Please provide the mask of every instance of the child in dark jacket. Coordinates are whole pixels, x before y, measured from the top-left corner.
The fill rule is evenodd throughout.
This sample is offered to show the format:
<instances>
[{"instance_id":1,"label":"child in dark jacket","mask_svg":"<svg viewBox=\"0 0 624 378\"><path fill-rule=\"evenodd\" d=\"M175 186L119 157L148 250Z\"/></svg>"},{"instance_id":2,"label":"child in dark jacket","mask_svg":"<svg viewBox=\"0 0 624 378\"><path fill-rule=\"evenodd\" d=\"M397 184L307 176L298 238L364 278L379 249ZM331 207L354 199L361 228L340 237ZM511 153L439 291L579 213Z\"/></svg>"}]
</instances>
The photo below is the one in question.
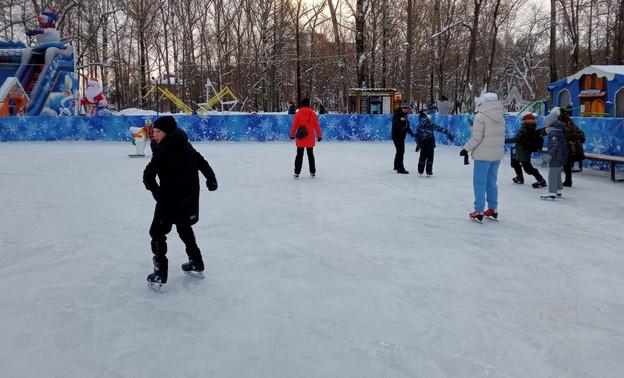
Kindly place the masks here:
<instances>
[{"instance_id":1,"label":"child in dark jacket","mask_svg":"<svg viewBox=\"0 0 624 378\"><path fill-rule=\"evenodd\" d=\"M206 185L210 191L217 190L218 185L214 172L203 156L192 147L185 132L177 127L175 119L171 116L164 116L154 121L154 139L158 144L153 153L151 161L146 167L143 174L143 182L147 190L151 191L156 203L153 220L149 231L155 271L147 276L148 286L158 291L162 291L168 278L167 235L174 224L181 239L185 245L189 261L181 266L185 274L203 279L204 264L201 253L197 245L192 227L199 219L199 197L200 191L198 171L206 178Z\"/></svg>"},{"instance_id":2,"label":"child in dark jacket","mask_svg":"<svg viewBox=\"0 0 624 378\"><path fill-rule=\"evenodd\" d=\"M425 170L428 177L433 174L432 170L434 158L434 149L436 146L435 142L434 131L440 132L446 134L451 142L453 137L450 131L438 125L434 124L424 109L419 112L419 123L415 134L415 138L417 145L416 152L420 151L418 170L419 175L422 175Z\"/></svg>"},{"instance_id":3,"label":"child in dark jacket","mask_svg":"<svg viewBox=\"0 0 624 378\"><path fill-rule=\"evenodd\" d=\"M563 168L567 162L567 147L563 131L565 124L558 120L560 113L560 108L555 107L548 116L544 117L544 121L548 138L548 153L551 157L549 164L548 184L549 190L549 194L541 196L541 199L548 199L553 200L557 197L562 197L563 182L561 177Z\"/></svg>"},{"instance_id":4,"label":"child in dark jacket","mask_svg":"<svg viewBox=\"0 0 624 378\"><path fill-rule=\"evenodd\" d=\"M531 160L532 151L527 150L524 142L528 140L533 133L536 133L536 127L538 122L532 114L526 114L523 118L520 128L514 137L505 139L505 143L515 143L515 153L512 153L511 158L511 165L514 169L517 175L512 180L514 183L523 184L524 180L522 169L528 174L534 176L537 181L532 184L533 188L538 188L547 186L546 181L537 169L532 165Z\"/></svg>"}]
</instances>

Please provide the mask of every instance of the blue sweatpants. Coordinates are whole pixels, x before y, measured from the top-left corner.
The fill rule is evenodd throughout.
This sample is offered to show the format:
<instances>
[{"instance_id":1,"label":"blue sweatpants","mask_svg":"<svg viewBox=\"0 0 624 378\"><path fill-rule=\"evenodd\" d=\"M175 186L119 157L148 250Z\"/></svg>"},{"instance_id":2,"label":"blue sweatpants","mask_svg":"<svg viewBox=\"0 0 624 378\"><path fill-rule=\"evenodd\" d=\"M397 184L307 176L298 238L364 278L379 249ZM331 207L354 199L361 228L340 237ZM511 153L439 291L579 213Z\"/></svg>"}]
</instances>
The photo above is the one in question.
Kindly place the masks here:
<instances>
[{"instance_id":1,"label":"blue sweatpants","mask_svg":"<svg viewBox=\"0 0 624 378\"><path fill-rule=\"evenodd\" d=\"M494 161L474 160L473 180L474 196L475 196L474 209L479 212L483 211L487 201L488 208L497 209L498 203L498 196L497 177L498 171L501 161Z\"/></svg>"}]
</instances>

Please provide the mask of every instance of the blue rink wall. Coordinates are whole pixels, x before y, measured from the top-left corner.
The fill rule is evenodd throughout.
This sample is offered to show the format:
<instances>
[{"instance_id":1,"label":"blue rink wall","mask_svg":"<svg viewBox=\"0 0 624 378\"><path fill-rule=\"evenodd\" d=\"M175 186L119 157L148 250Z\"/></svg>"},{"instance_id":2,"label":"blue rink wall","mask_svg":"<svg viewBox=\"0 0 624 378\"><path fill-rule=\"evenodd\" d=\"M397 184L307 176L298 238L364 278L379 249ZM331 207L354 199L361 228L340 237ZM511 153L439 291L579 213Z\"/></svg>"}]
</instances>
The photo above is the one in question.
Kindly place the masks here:
<instances>
[{"instance_id":1,"label":"blue rink wall","mask_svg":"<svg viewBox=\"0 0 624 378\"><path fill-rule=\"evenodd\" d=\"M132 135L127 128L133 126L143 126L147 118L154 120L159 116L69 116L67 117L0 117L0 141L5 142L30 141L131 141ZM187 132L191 141L255 141L264 142L289 140L290 130L294 116L277 114L265 115L242 114L238 115L175 116L179 127ZM327 114L319 116L324 141L389 141L392 115L343 115ZM586 133L585 152L624 156L624 118L599 118L575 117L574 122ZM465 145L471 134L470 125L474 115L433 115L434 123L450 130L456 139L450 143L444 134L436 133L437 144ZM505 116L507 124L505 133L509 137L514 136L520 125L520 118L516 116ZM607 163L584 161L585 166L597 166L603 169L608 169ZM409 115L413 130L418 122L418 115ZM543 117L537 117L541 123L538 127L543 127Z\"/></svg>"}]
</instances>

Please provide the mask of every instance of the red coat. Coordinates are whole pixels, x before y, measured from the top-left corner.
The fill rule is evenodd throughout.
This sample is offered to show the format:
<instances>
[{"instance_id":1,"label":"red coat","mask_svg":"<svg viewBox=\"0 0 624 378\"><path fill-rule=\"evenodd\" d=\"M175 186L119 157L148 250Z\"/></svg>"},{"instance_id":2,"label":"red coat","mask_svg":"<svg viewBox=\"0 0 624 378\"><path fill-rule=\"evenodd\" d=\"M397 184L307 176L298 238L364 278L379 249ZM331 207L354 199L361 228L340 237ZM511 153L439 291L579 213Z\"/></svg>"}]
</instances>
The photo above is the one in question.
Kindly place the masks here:
<instances>
[{"instance_id":1,"label":"red coat","mask_svg":"<svg viewBox=\"0 0 624 378\"><path fill-rule=\"evenodd\" d=\"M311 107L302 107L296 112L290 134L290 138L294 138L299 125L307 125L308 131L308 135L304 138L300 139L296 139L296 147L315 147L315 131L318 138L322 138L321 131L317 115Z\"/></svg>"}]
</instances>

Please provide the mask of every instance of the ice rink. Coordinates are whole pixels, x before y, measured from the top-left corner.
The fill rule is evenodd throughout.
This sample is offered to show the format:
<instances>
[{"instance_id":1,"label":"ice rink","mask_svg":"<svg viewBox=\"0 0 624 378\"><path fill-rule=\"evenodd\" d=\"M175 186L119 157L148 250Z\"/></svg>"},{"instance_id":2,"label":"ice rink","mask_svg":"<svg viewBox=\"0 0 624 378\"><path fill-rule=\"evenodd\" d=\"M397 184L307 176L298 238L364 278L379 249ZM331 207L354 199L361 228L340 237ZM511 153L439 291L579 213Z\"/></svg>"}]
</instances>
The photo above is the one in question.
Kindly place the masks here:
<instances>
[{"instance_id":1,"label":"ice rink","mask_svg":"<svg viewBox=\"0 0 624 378\"><path fill-rule=\"evenodd\" d=\"M145 281L152 268L148 232L155 202L142 185L142 172L150 158L129 159L135 148L129 142L30 142L0 143L0 334L0 364L3 377L321 377L622 377L624 341L624 183L611 183L609 173L588 168L574 175L574 186L563 190L563 199L540 201L543 189L513 183L514 174L507 155L499 171L500 221L472 222L472 165L464 166L457 146L439 146L436 150L433 178L416 175L417 155L409 142L404 165L412 174L399 176L392 170L393 142L321 142L316 146L317 177L309 178L306 159L300 179L291 177L296 147L290 142L194 142L213 168L220 184L216 193L202 187L199 223L194 227L206 264L205 281L184 276L179 267L187 258L175 230L169 235L169 281L163 294L149 290Z\"/></svg>"}]
</instances>

